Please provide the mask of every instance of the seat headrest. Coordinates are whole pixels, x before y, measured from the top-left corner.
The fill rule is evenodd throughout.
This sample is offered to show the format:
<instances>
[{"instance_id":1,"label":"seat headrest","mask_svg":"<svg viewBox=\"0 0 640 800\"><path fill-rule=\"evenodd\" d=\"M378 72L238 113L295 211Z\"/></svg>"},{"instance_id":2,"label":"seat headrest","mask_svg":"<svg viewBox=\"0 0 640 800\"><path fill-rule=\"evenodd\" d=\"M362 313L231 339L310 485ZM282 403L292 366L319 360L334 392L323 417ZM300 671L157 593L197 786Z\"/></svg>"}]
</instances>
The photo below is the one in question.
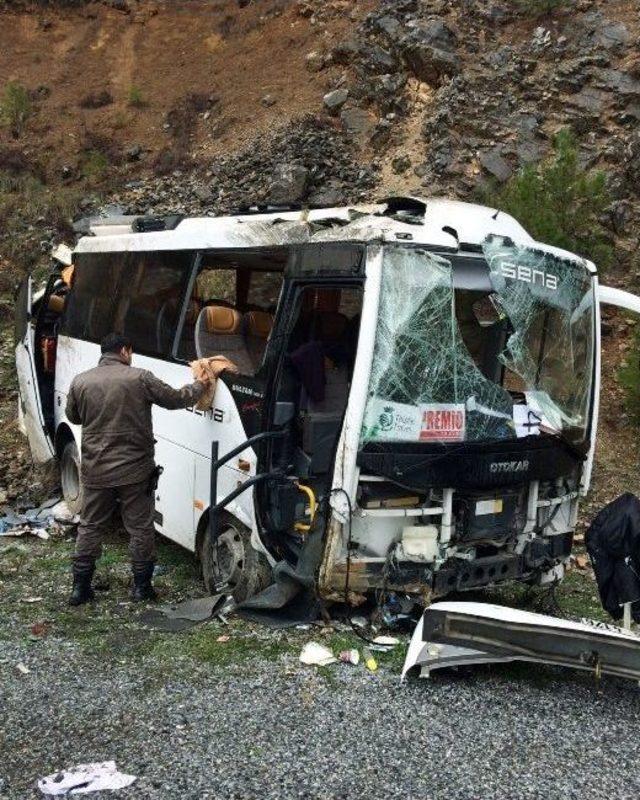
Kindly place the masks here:
<instances>
[{"instance_id":1,"label":"seat headrest","mask_svg":"<svg viewBox=\"0 0 640 800\"><path fill-rule=\"evenodd\" d=\"M273 326L273 318L271 314L264 311L255 310L249 312L245 315L246 327L246 331L247 335L267 340Z\"/></svg>"},{"instance_id":2,"label":"seat headrest","mask_svg":"<svg viewBox=\"0 0 640 800\"><path fill-rule=\"evenodd\" d=\"M73 264L65 267L61 270L62 281L68 286L71 287L73 280L74 272L74 268Z\"/></svg>"},{"instance_id":3,"label":"seat headrest","mask_svg":"<svg viewBox=\"0 0 640 800\"><path fill-rule=\"evenodd\" d=\"M203 311L206 315L206 328L209 333L229 335L234 335L240 333L241 323L241 314L235 309L222 306L207 306Z\"/></svg>"}]
</instances>

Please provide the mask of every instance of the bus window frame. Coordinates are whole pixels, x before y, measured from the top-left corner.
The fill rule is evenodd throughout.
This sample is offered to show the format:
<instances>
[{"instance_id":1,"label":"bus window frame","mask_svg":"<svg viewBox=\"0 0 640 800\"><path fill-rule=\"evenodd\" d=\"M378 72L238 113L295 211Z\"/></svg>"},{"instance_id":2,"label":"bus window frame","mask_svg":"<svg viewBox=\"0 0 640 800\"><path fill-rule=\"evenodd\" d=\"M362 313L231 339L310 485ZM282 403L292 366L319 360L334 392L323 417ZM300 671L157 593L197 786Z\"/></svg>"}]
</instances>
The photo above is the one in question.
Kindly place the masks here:
<instances>
[{"instance_id":1,"label":"bus window frame","mask_svg":"<svg viewBox=\"0 0 640 800\"><path fill-rule=\"evenodd\" d=\"M188 306L188 302L199 267L201 256L201 251L181 249L169 249L165 250L136 250L90 251L77 255L112 255L116 257L125 257L125 266L117 282L111 303L111 325L121 295L122 287L126 284L128 269L134 265L132 259L137 257L150 256L157 253L165 255L173 253L182 255L190 253L191 261L185 270L186 279L183 279L181 291L178 296L179 313L171 346L165 354L152 353L145 349L140 349L134 341L134 353L153 359L166 362L184 364L189 362L177 358L176 354L179 343ZM60 320L61 335L76 340L99 345L100 341L87 337L71 336L65 332L65 326L68 309L71 304L67 302ZM71 286L70 293L74 291L74 286Z\"/></svg>"},{"instance_id":2,"label":"bus window frame","mask_svg":"<svg viewBox=\"0 0 640 800\"><path fill-rule=\"evenodd\" d=\"M287 278L287 266L293 249L291 245L279 245L275 246L265 245L264 246L238 247L212 247L196 251L191 275L183 301L172 349L172 360L177 363L188 364L189 360L180 358L177 354L180 346L190 299L200 273L205 256L219 252L231 253L241 256L243 252L248 252L281 250L286 251L286 257L282 263L282 270L256 270L267 272L279 272L282 276L282 284L276 308L273 313L274 323L283 299L285 285ZM237 268L224 266L220 269L234 269L236 273L236 303L234 307L238 310L240 292L245 289L245 302L250 288L250 281L253 270L241 270ZM254 375L242 375L247 378L253 378L261 375L265 367L266 349L262 362L257 368ZM248 274L249 280L240 282L238 279L243 271Z\"/></svg>"}]
</instances>

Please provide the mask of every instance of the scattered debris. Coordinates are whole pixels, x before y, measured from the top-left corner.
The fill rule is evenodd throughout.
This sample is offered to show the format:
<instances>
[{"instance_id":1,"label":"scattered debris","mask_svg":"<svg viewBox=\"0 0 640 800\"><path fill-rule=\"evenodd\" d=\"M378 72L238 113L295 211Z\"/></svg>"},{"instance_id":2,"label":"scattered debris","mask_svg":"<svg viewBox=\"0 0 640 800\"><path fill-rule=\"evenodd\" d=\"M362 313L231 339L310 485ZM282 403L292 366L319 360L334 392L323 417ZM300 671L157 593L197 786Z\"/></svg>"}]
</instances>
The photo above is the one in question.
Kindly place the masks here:
<instances>
[{"instance_id":1,"label":"scattered debris","mask_svg":"<svg viewBox=\"0 0 640 800\"><path fill-rule=\"evenodd\" d=\"M575 564L578 569L582 571L588 569L589 565L589 559L587 555L583 554L579 554L575 556Z\"/></svg>"},{"instance_id":2,"label":"scattered debris","mask_svg":"<svg viewBox=\"0 0 640 800\"><path fill-rule=\"evenodd\" d=\"M211 617L215 608L221 605L224 595L218 594L211 596L187 600L182 603L162 606L158 610L170 619L176 618L181 619L185 619L197 622L205 621Z\"/></svg>"},{"instance_id":3,"label":"scattered debris","mask_svg":"<svg viewBox=\"0 0 640 800\"><path fill-rule=\"evenodd\" d=\"M398 645L400 642L400 640L394 637L381 635L374 638L373 640L373 644L376 650L387 651Z\"/></svg>"},{"instance_id":4,"label":"scattered debris","mask_svg":"<svg viewBox=\"0 0 640 800\"><path fill-rule=\"evenodd\" d=\"M38 507L27 509L19 513L10 509L4 509L4 513L0 517L0 536L11 537L20 537L24 535L32 535L44 540L48 540L53 536L60 535L65 532L65 528L77 524L78 518L70 512L65 502L56 497L46 501Z\"/></svg>"},{"instance_id":5,"label":"scattered debris","mask_svg":"<svg viewBox=\"0 0 640 800\"><path fill-rule=\"evenodd\" d=\"M364 647L363 652L364 661L365 665L369 671L373 672L377 671L378 667L377 661L372 654L369 649L365 648Z\"/></svg>"},{"instance_id":6,"label":"scattered debris","mask_svg":"<svg viewBox=\"0 0 640 800\"><path fill-rule=\"evenodd\" d=\"M349 663L354 665L358 665L360 661L360 654L357 649L353 648L354 649L345 650L340 653L339 658L340 662L345 663Z\"/></svg>"},{"instance_id":7,"label":"scattered debris","mask_svg":"<svg viewBox=\"0 0 640 800\"><path fill-rule=\"evenodd\" d=\"M100 791L116 790L127 787L137 780L136 776L125 774L118 771L115 761L107 761L79 765L73 769L61 771L45 777L38 780L38 789L47 796L59 796L69 794L79 794Z\"/></svg>"},{"instance_id":8,"label":"scattered debris","mask_svg":"<svg viewBox=\"0 0 640 800\"><path fill-rule=\"evenodd\" d=\"M21 602L29 604L40 602L44 599L40 596L36 596L34 597L30 597L22 598Z\"/></svg>"},{"instance_id":9,"label":"scattered debris","mask_svg":"<svg viewBox=\"0 0 640 800\"><path fill-rule=\"evenodd\" d=\"M25 675L30 674L30 670L24 663L20 662L16 665L16 670L21 674Z\"/></svg>"},{"instance_id":10,"label":"scattered debris","mask_svg":"<svg viewBox=\"0 0 640 800\"><path fill-rule=\"evenodd\" d=\"M393 628L413 630L417 618L414 619L414 611L417 607L416 600L408 595L399 595L395 593L391 593L382 607L381 612L381 620L386 628Z\"/></svg>"},{"instance_id":11,"label":"scattered debris","mask_svg":"<svg viewBox=\"0 0 640 800\"><path fill-rule=\"evenodd\" d=\"M338 661L330 650L317 642L308 642L304 646L300 655L300 662L307 665L326 666Z\"/></svg>"},{"instance_id":12,"label":"scattered debris","mask_svg":"<svg viewBox=\"0 0 640 800\"><path fill-rule=\"evenodd\" d=\"M224 643L230 641L230 636L225 634L217 637L216 641L220 643Z\"/></svg>"},{"instance_id":13,"label":"scattered debris","mask_svg":"<svg viewBox=\"0 0 640 800\"><path fill-rule=\"evenodd\" d=\"M596 623L575 622L497 605L472 602L440 602L427 608L417 626L410 643L402 673L402 681L413 667L421 667L421 677L428 677L431 670L450 666L521 661L560 665L593 672L597 679L604 673L636 680L640 679L640 637L622 629Z\"/></svg>"},{"instance_id":14,"label":"scattered debris","mask_svg":"<svg viewBox=\"0 0 640 800\"><path fill-rule=\"evenodd\" d=\"M179 632L216 617L223 623L228 623L224 615L229 612L235 605L232 597L222 594L187 600L177 604L166 605L159 608L146 611L141 615L140 619L144 624L166 632Z\"/></svg>"},{"instance_id":15,"label":"scattered debris","mask_svg":"<svg viewBox=\"0 0 640 800\"><path fill-rule=\"evenodd\" d=\"M32 637L39 637L43 635L47 632L47 626L45 622L37 622L32 624L30 629Z\"/></svg>"},{"instance_id":16,"label":"scattered debris","mask_svg":"<svg viewBox=\"0 0 640 800\"><path fill-rule=\"evenodd\" d=\"M48 540L50 536L49 532L43 528L34 528L28 525L5 527L5 523L4 519L0 519L0 536L13 537L19 537L29 533L43 540Z\"/></svg>"}]
</instances>

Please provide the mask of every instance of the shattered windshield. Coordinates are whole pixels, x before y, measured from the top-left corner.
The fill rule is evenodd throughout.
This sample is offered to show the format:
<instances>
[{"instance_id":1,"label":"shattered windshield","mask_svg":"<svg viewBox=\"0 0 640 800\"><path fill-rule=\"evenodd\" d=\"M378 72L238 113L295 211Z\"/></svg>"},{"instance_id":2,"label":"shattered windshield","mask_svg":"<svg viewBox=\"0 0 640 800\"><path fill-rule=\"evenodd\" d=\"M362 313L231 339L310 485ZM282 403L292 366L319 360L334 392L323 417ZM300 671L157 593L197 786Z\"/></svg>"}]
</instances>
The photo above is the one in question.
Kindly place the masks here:
<instances>
[{"instance_id":1,"label":"shattered windshield","mask_svg":"<svg viewBox=\"0 0 640 800\"><path fill-rule=\"evenodd\" d=\"M362 443L387 441L408 442L454 442L513 439L543 434L559 435L577 446L586 440L593 368L593 291L590 275L582 264L529 248L519 248L495 238L485 243L482 256L441 256L415 248L396 246L385 249L375 348L362 433Z\"/></svg>"}]
</instances>

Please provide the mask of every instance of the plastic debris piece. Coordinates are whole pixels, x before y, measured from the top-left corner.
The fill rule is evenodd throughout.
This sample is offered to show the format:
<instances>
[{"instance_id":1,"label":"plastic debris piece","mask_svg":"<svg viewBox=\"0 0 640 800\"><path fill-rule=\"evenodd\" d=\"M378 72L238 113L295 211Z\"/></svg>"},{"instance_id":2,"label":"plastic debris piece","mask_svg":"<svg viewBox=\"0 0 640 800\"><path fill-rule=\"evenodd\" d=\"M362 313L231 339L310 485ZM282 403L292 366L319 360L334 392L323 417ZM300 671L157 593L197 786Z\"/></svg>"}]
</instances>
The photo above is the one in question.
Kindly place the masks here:
<instances>
[{"instance_id":1,"label":"plastic debris piece","mask_svg":"<svg viewBox=\"0 0 640 800\"><path fill-rule=\"evenodd\" d=\"M373 639L374 644L382 646L386 648L392 648L399 644L400 640L395 637L380 635Z\"/></svg>"},{"instance_id":2,"label":"plastic debris piece","mask_svg":"<svg viewBox=\"0 0 640 800\"><path fill-rule=\"evenodd\" d=\"M49 532L43 528L32 527L28 524L16 526L9 525L2 519L0 519L0 536L9 537L20 537L26 534L32 535L43 540L48 540L50 536Z\"/></svg>"},{"instance_id":3,"label":"plastic debris piece","mask_svg":"<svg viewBox=\"0 0 640 800\"><path fill-rule=\"evenodd\" d=\"M38 780L38 789L47 796L60 796L68 794L79 794L100 791L116 790L127 787L137 780L136 776L124 774L118 771L115 761L108 761L79 765L72 769L54 773Z\"/></svg>"},{"instance_id":4,"label":"plastic debris piece","mask_svg":"<svg viewBox=\"0 0 640 800\"><path fill-rule=\"evenodd\" d=\"M216 640L217 642L224 643L230 641L230 636L225 634L225 635L218 636Z\"/></svg>"},{"instance_id":5,"label":"plastic debris piece","mask_svg":"<svg viewBox=\"0 0 640 800\"><path fill-rule=\"evenodd\" d=\"M25 675L30 674L31 671L29 669L24 663L20 662L16 665L16 670L21 674Z\"/></svg>"},{"instance_id":6,"label":"plastic debris piece","mask_svg":"<svg viewBox=\"0 0 640 800\"><path fill-rule=\"evenodd\" d=\"M69 525L74 524L78 517L72 513L64 500L61 500L52 507L49 511L51 517L57 522Z\"/></svg>"},{"instance_id":7,"label":"plastic debris piece","mask_svg":"<svg viewBox=\"0 0 640 800\"><path fill-rule=\"evenodd\" d=\"M22 598L21 602L29 604L40 602L44 599L40 596L33 596L31 597Z\"/></svg>"},{"instance_id":8,"label":"plastic debris piece","mask_svg":"<svg viewBox=\"0 0 640 800\"><path fill-rule=\"evenodd\" d=\"M174 618L185 619L197 622L201 622L210 618L216 608L222 605L224 596L220 594L201 598L190 599L177 604L161 606L159 610L169 619Z\"/></svg>"},{"instance_id":9,"label":"plastic debris piece","mask_svg":"<svg viewBox=\"0 0 640 800\"><path fill-rule=\"evenodd\" d=\"M349 663L355 665L359 664L360 658L360 652L355 648L351 649L342 651L339 655L339 660L344 663Z\"/></svg>"},{"instance_id":10,"label":"plastic debris piece","mask_svg":"<svg viewBox=\"0 0 640 800\"><path fill-rule=\"evenodd\" d=\"M331 650L316 642L308 642L303 648L300 655L300 662L307 665L326 666L338 662Z\"/></svg>"},{"instance_id":11,"label":"plastic debris piece","mask_svg":"<svg viewBox=\"0 0 640 800\"><path fill-rule=\"evenodd\" d=\"M366 667L369 671L373 672L377 671L378 667L377 661L371 652L368 648L364 648L363 651L364 662Z\"/></svg>"}]
</instances>

